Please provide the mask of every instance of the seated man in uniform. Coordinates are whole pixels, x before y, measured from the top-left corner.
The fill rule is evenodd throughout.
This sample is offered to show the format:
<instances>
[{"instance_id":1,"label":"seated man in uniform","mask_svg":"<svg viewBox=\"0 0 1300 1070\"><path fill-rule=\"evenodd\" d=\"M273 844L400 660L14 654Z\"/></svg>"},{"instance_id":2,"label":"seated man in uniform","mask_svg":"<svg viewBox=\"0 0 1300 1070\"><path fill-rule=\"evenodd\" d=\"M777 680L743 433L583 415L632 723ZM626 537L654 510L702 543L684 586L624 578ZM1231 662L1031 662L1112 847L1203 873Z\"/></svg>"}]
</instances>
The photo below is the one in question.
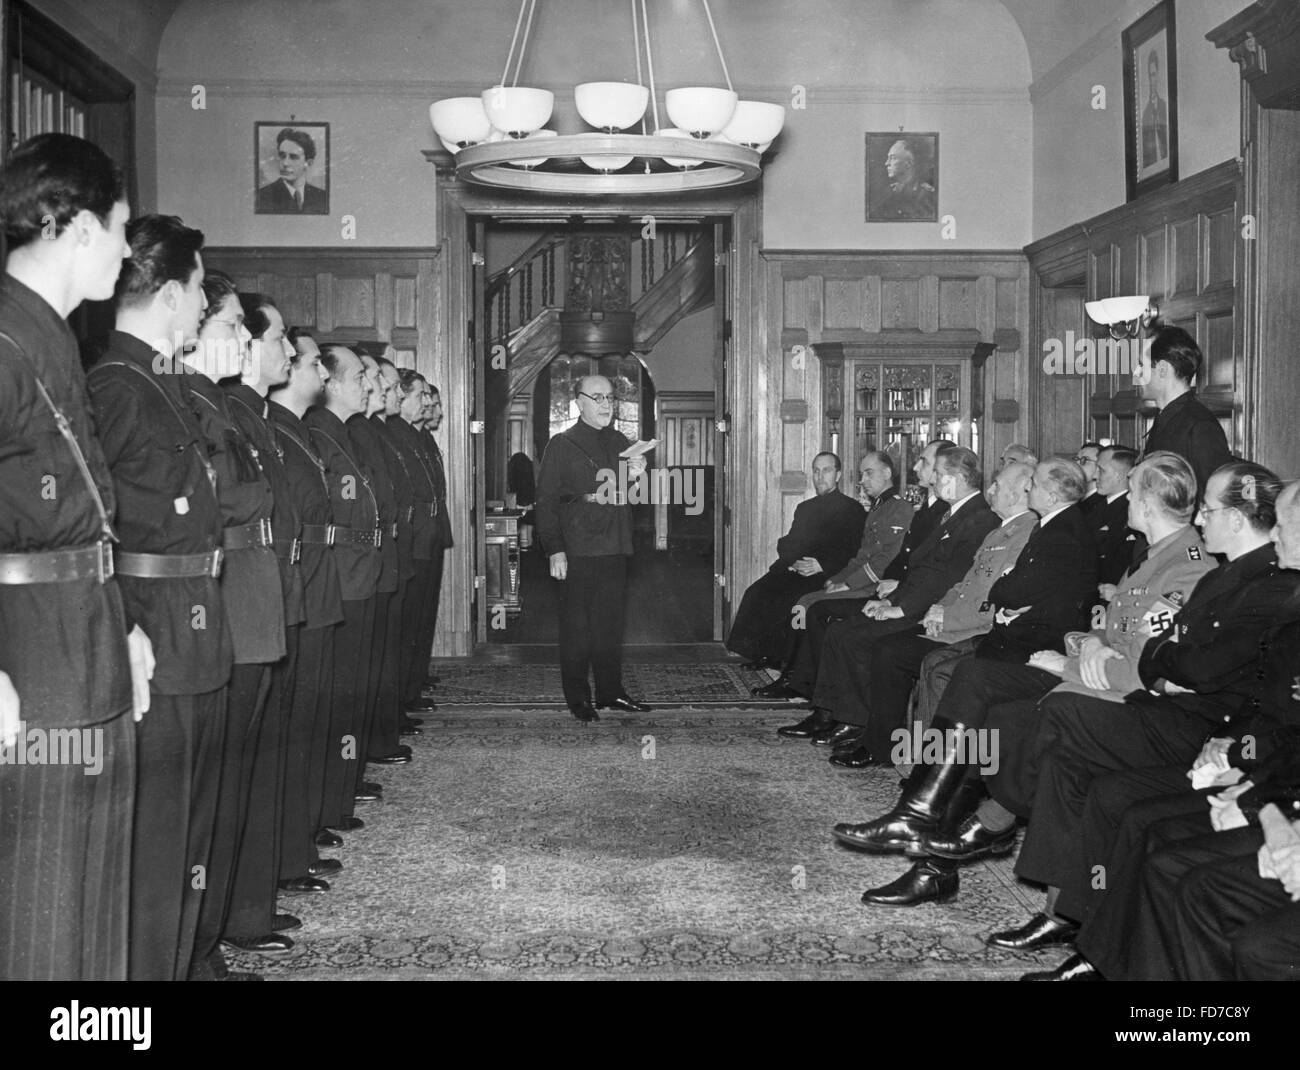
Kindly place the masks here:
<instances>
[{"instance_id":1,"label":"seated man in uniform","mask_svg":"<svg viewBox=\"0 0 1300 1070\"><path fill-rule=\"evenodd\" d=\"M740 604L726 646L730 650L747 658L746 669L777 668L787 649L792 607L799 598L821 587L826 577L839 571L859 549L865 512L860 504L840 491L842 468L839 456L825 451L814 458L811 472L816 496L798 504L789 531L777 541L777 557L766 574L749 586Z\"/></svg>"},{"instance_id":2,"label":"seated man in uniform","mask_svg":"<svg viewBox=\"0 0 1300 1070\"><path fill-rule=\"evenodd\" d=\"M1248 462L1232 462L1213 473L1198 518L1207 554L1223 555L1225 563L1204 576L1178 613L1160 618L1170 624L1145 643L1136 667L1140 684L1119 704L1088 695L1054 694L1043 701L1034 722L1036 732L1002 733L1003 769L989 784L995 796L1008 810L1032 816L1016 867L1019 876L1049 886L1046 909L1021 929L989 938L997 946L1020 950L1069 938L1087 911L1092 866L1100 860L1085 853L1084 811L1090 788L1106 773L1157 767L1202 765L1229 751L1261 692L1260 644L1278 624L1280 614L1300 593L1300 572L1281 569L1269 534L1275 523L1274 505L1282 485L1269 470ZM1028 763L1029 774L1009 778L1006 771Z\"/></svg>"},{"instance_id":3,"label":"seated man in uniform","mask_svg":"<svg viewBox=\"0 0 1300 1070\"><path fill-rule=\"evenodd\" d=\"M852 560L825 582L822 589L803 596L796 604L802 608L804 621L813 607L822 621L859 611L900 550L916 513L912 504L897 494L894 461L886 452L872 451L865 454L859 466L860 486L870 500L859 550ZM755 695L766 698L790 698L798 696L788 685L788 675L784 672L776 681L753 689ZM786 667L795 662L807 631L801 621L792 623Z\"/></svg>"}]
</instances>

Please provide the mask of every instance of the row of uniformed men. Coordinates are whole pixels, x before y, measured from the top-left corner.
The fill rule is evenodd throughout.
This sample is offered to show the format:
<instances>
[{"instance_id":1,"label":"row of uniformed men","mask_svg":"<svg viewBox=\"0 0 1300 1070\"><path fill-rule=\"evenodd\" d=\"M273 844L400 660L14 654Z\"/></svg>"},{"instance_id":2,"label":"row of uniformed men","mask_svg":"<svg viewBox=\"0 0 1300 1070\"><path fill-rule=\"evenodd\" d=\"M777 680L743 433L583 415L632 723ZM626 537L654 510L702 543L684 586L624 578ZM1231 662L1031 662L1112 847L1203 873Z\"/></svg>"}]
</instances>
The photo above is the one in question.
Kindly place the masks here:
<instances>
[{"instance_id":1,"label":"row of uniformed men","mask_svg":"<svg viewBox=\"0 0 1300 1070\"><path fill-rule=\"evenodd\" d=\"M442 457L432 435L442 417L437 391L414 372L290 331L269 297L239 294L228 276L203 270L202 234L173 217L145 216L128 224L120 174L105 155L80 139L48 134L17 149L4 176L0 207L11 248L0 304L0 484L6 518L0 523L0 730L10 761L0 767L0 974L11 978L200 979L255 976L227 971L220 944L261 952L289 950L298 919L276 910L277 894L324 892L343 863L319 856L318 847L341 845L337 831L363 827L354 806L383 794L365 775L366 762L402 764L411 758L398 736L420 730L408 713L433 707L423 700L445 550L451 545ZM112 295L117 327L84 378L65 318L82 301ZM49 760L48 740L60 728L80 733L97 766Z\"/></svg>"}]
</instances>

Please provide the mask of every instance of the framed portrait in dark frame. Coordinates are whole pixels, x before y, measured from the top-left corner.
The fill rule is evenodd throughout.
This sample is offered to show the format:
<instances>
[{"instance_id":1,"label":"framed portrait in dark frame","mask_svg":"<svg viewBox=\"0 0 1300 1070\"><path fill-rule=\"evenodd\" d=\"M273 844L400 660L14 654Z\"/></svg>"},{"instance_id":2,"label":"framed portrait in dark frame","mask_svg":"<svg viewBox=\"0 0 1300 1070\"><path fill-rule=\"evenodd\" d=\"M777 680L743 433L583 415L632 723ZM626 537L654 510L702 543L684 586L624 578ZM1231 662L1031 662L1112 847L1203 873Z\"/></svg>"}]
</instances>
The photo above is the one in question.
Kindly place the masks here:
<instances>
[{"instance_id":1,"label":"framed portrait in dark frame","mask_svg":"<svg viewBox=\"0 0 1300 1070\"><path fill-rule=\"evenodd\" d=\"M329 123L282 122L255 122L255 214L324 215L329 214Z\"/></svg>"},{"instance_id":2,"label":"framed portrait in dark frame","mask_svg":"<svg viewBox=\"0 0 1300 1070\"><path fill-rule=\"evenodd\" d=\"M1124 31L1122 37L1125 139L1126 198L1132 200L1151 190L1178 181L1177 76L1174 0L1164 0Z\"/></svg>"},{"instance_id":3,"label":"framed portrait in dark frame","mask_svg":"<svg viewBox=\"0 0 1300 1070\"><path fill-rule=\"evenodd\" d=\"M937 222L938 172L938 132L914 133L896 132L869 132L865 134L866 222Z\"/></svg>"}]
</instances>

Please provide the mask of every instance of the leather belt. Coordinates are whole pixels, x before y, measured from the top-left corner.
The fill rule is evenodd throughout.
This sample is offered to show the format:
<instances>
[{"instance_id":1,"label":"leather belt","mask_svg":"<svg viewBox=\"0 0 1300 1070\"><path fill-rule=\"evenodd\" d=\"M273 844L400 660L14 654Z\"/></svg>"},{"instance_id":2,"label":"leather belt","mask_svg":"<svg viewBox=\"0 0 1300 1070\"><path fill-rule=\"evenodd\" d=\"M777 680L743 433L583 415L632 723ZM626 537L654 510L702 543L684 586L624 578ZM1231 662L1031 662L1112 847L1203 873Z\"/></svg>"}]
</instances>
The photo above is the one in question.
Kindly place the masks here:
<instances>
[{"instance_id":1,"label":"leather belt","mask_svg":"<svg viewBox=\"0 0 1300 1070\"><path fill-rule=\"evenodd\" d=\"M228 527L223 530L223 549L228 550L268 547L273 546L273 534L269 518L264 518L254 523L236 527Z\"/></svg>"},{"instance_id":2,"label":"leather belt","mask_svg":"<svg viewBox=\"0 0 1300 1070\"><path fill-rule=\"evenodd\" d=\"M0 585L19 585L77 581L90 578L96 579L102 584L114 576L114 559L112 543L101 541L91 546L79 548L29 553L0 553Z\"/></svg>"},{"instance_id":3,"label":"leather belt","mask_svg":"<svg viewBox=\"0 0 1300 1070\"><path fill-rule=\"evenodd\" d=\"M280 559L287 559L287 563L291 565L298 563L301 557L302 538L294 537L287 545L283 542L275 543L273 548Z\"/></svg>"},{"instance_id":4,"label":"leather belt","mask_svg":"<svg viewBox=\"0 0 1300 1070\"><path fill-rule=\"evenodd\" d=\"M382 545L382 530L377 527L373 529L355 529L333 524L327 525L304 524L302 539L304 543L331 545L348 544L372 545L378 548Z\"/></svg>"},{"instance_id":5,"label":"leather belt","mask_svg":"<svg viewBox=\"0 0 1300 1070\"><path fill-rule=\"evenodd\" d=\"M207 553L181 554L130 553L120 551L117 556L117 570L119 574L139 578L192 578L206 576L219 577L224 556L223 550L219 548Z\"/></svg>"}]
</instances>

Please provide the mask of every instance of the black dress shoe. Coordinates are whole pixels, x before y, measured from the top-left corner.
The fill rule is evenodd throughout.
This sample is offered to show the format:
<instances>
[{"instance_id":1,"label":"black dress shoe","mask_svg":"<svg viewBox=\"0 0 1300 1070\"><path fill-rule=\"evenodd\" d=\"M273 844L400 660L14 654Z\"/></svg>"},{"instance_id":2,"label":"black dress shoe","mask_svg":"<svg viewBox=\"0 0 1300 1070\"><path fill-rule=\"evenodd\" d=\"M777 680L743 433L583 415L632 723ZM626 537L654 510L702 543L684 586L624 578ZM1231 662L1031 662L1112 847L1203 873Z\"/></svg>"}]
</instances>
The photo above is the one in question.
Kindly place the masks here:
<instances>
[{"instance_id":1,"label":"black dress shoe","mask_svg":"<svg viewBox=\"0 0 1300 1070\"><path fill-rule=\"evenodd\" d=\"M222 943L246 952L267 953L282 953L291 950L295 944L290 937L277 934L267 934L249 938L223 938Z\"/></svg>"},{"instance_id":2,"label":"black dress shoe","mask_svg":"<svg viewBox=\"0 0 1300 1070\"><path fill-rule=\"evenodd\" d=\"M945 902L955 897L959 890L959 874L955 868L946 867L932 859L923 859L915 864L899 878L884 886L864 892L860 900L866 904L897 906L913 906L926 902Z\"/></svg>"},{"instance_id":3,"label":"black dress shoe","mask_svg":"<svg viewBox=\"0 0 1300 1070\"><path fill-rule=\"evenodd\" d=\"M377 794L382 795L383 789L382 785L371 781L361 781L359 787L363 790Z\"/></svg>"},{"instance_id":4,"label":"black dress shoe","mask_svg":"<svg viewBox=\"0 0 1300 1070\"><path fill-rule=\"evenodd\" d=\"M295 930L302 927L302 923L300 919L292 914L284 913L278 913L274 915L271 928L273 932L282 932Z\"/></svg>"},{"instance_id":5,"label":"black dress shoe","mask_svg":"<svg viewBox=\"0 0 1300 1070\"><path fill-rule=\"evenodd\" d=\"M833 827L833 834L840 843L855 849L876 853L907 853L909 849L917 852L929 829L911 817L891 812L876 820L860 824L839 823Z\"/></svg>"},{"instance_id":6,"label":"black dress shoe","mask_svg":"<svg viewBox=\"0 0 1300 1070\"><path fill-rule=\"evenodd\" d=\"M596 708L601 709L610 709L633 713L639 713L652 712L653 707L638 701L624 694L613 699L597 703Z\"/></svg>"},{"instance_id":7,"label":"black dress shoe","mask_svg":"<svg viewBox=\"0 0 1300 1070\"><path fill-rule=\"evenodd\" d=\"M986 942L989 946L1015 951L1035 950L1053 945L1073 943L1080 927L1075 923L1038 913L1027 924L1017 929L996 932L987 937Z\"/></svg>"},{"instance_id":8,"label":"black dress shoe","mask_svg":"<svg viewBox=\"0 0 1300 1070\"><path fill-rule=\"evenodd\" d=\"M307 873L312 877L322 877L340 872L343 868L343 864L339 859L323 858L316 862L309 864Z\"/></svg>"},{"instance_id":9,"label":"black dress shoe","mask_svg":"<svg viewBox=\"0 0 1300 1070\"><path fill-rule=\"evenodd\" d=\"M861 727L856 725L836 722L832 728L823 730L815 733L810 737L810 742L815 745L833 747L854 736L861 731Z\"/></svg>"},{"instance_id":10,"label":"black dress shoe","mask_svg":"<svg viewBox=\"0 0 1300 1070\"><path fill-rule=\"evenodd\" d=\"M360 819L354 816L349 815L342 818L335 824L326 827L341 831L353 831L364 828L364 822Z\"/></svg>"},{"instance_id":11,"label":"black dress shoe","mask_svg":"<svg viewBox=\"0 0 1300 1070\"><path fill-rule=\"evenodd\" d=\"M281 880L277 882L277 886L280 891L289 894L315 894L328 892L331 886L325 881L313 876L305 876Z\"/></svg>"},{"instance_id":12,"label":"black dress shoe","mask_svg":"<svg viewBox=\"0 0 1300 1070\"><path fill-rule=\"evenodd\" d=\"M371 757L367 758L367 762L375 764L386 765L397 765L411 763L412 757L409 752L404 754L399 751L388 755L376 757Z\"/></svg>"},{"instance_id":13,"label":"black dress shoe","mask_svg":"<svg viewBox=\"0 0 1300 1070\"><path fill-rule=\"evenodd\" d=\"M367 791L363 788L359 788L354 794L354 799L357 803L376 801L380 801L382 797L381 793Z\"/></svg>"},{"instance_id":14,"label":"black dress shoe","mask_svg":"<svg viewBox=\"0 0 1300 1070\"><path fill-rule=\"evenodd\" d=\"M839 767L853 769L860 769L880 764L872 752L865 744L859 743L849 748L836 748L828 759L831 764Z\"/></svg>"},{"instance_id":15,"label":"black dress shoe","mask_svg":"<svg viewBox=\"0 0 1300 1070\"><path fill-rule=\"evenodd\" d=\"M1072 955L1051 971L1039 971L1027 973L1021 976L1020 981L1099 981L1104 979L1094 966L1083 956L1077 953Z\"/></svg>"},{"instance_id":16,"label":"black dress shoe","mask_svg":"<svg viewBox=\"0 0 1300 1070\"><path fill-rule=\"evenodd\" d=\"M815 708L810 715L794 725L781 726L776 730L778 735L790 738L809 738L822 729L833 723L825 711L820 708Z\"/></svg>"},{"instance_id":17,"label":"black dress shoe","mask_svg":"<svg viewBox=\"0 0 1300 1070\"><path fill-rule=\"evenodd\" d=\"M855 731L843 738L840 742L833 744L833 752L838 754L851 752L864 744L866 735L866 727L854 726Z\"/></svg>"},{"instance_id":18,"label":"black dress shoe","mask_svg":"<svg viewBox=\"0 0 1300 1070\"><path fill-rule=\"evenodd\" d=\"M413 717L408 715L403 717L401 724L404 726L420 726L424 724L423 718Z\"/></svg>"},{"instance_id":19,"label":"black dress shoe","mask_svg":"<svg viewBox=\"0 0 1300 1070\"><path fill-rule=\"evenodd\" d=\"M414 736L422 735L422 728L414 725L403 725L399 727L399 736L403 737Z\"/></svg>"},{"instance_id":20,"label":"black dress shoe","mask_svg":"<svg viewBox=\"0 0 1300 1070\"><path fill-rule=\"evenodd\" d=\"M586 723L597 722L600 718L594 706L589 702L584 702L570 706L570 712L578 721Z\"/></svg>"},{"instance_id":21,"label":"black dress shoe","mask_svg":"<svg viewBox=\"0 0 1300 1070\"><path fill-rule=\"evenodd\" d=\"M757 686L751 689L751 696L770 699L796 700L805 698L789 686L787 677L782 676L765 685Z\"/></svg>"},{"instance_id":22,"label":"black dress shoe","mask_svg":"<svg viewBox=\"0 0 1300 1070\"><path fill-rule=\"evenodd\" d=\"M766 657L760 657L741 664L740 668L745 671L755 672L776 667L772 661Z\"/></svg>"},{"instance_id":23,"label":"black dress shoe","mask_svg":"<svg viewBox=\"0 0 1300 1070\"><path fill-rule=\"evenodd\" d=\"M425 698L408 703L404 707L406 713L429 713L437 710L437 706L432 700Z\"/></svg>"},{"instance_id":24,"label":"black dress shoe","mask_svg":"<svg viewBox=\"0 0 1300 1070\"><path fill-rule=\"evenodd\" d=\"M317 833L314 839L315 845L319 847L336 848L343 845L343 839L335 833L325 829L321 829Z\"/></svg>"},{"instance_id":25,"label":"black dress shoe","mask_svg":"<svg viewBox=\"0 0 1300 1070\"><path fill-rule=\"evenodd\" d=\"M958 827L954 833L929 835L921 846L927 854L952 860L967 861L986 856L999 856L1009 854L1015 847L1015 826L999 832L994 832L983 825L976 814L970 814Z\"/></svg>"}]
</instances>

